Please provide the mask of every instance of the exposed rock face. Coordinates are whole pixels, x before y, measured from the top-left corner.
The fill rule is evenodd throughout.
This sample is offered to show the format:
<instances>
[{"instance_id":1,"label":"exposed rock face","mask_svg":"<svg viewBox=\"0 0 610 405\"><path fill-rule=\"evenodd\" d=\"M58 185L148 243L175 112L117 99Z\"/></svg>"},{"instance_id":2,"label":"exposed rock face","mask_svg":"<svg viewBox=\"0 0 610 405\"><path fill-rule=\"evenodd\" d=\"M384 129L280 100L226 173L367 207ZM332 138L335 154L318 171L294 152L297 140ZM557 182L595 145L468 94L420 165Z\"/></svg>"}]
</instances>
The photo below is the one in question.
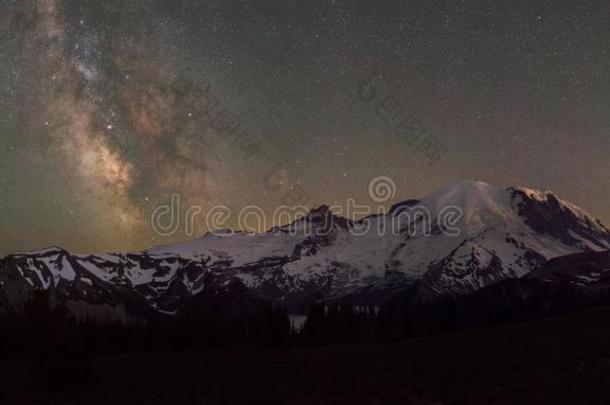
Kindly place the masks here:
<instances>
[{"instance_id":1,"label":"exposed rock face","mask_svg":"<svg viewBox=\"0 0 610 405\"><path fill-rule=\"evenodd\" d=\"M529 274L527 278L537 279L549 283L563 283L578 286L596 287L605 288L610 287L610 251L605 251L601 252L588 252L570 255L557 258L550 260L538 269Z\"/></svg>"},{"instance_id":2,"label":"exposed rock face","mask_svg":"<svg viewBox=\"0 0 610 405\"><path fill-rule=\"evenodd\" d=\"M506 279L522 278L548 261L566 255L610 249L610 232L599 222L580 209L550 193L521 188L499 189L480 182L465 181L435 192L421 199L395 204L387 215L375 215L356 221L336 216L325 206L311 211L308 216L288 225L255 235L229 232L210 234L189 242L156 247L144 252L123 254L72 255L59 248L7 256L0 263L0 310L17 313L35 289L51 289L58 298L70 303L69 308L80 317L95 317L122 322L176 314L195 296L233 293L244 288L248 293L267 301L285 303L291 313L305 313L312 301L349 295L365 303L375 305L416 284L422 296L464 295ZM538 274L540 279L560 278L560 271L547 269ZM448 222L443 220L448 208L460 214ZM603 274L600 268L583 276L595 278L595 273Z\"/></svg>"}]
</instances>

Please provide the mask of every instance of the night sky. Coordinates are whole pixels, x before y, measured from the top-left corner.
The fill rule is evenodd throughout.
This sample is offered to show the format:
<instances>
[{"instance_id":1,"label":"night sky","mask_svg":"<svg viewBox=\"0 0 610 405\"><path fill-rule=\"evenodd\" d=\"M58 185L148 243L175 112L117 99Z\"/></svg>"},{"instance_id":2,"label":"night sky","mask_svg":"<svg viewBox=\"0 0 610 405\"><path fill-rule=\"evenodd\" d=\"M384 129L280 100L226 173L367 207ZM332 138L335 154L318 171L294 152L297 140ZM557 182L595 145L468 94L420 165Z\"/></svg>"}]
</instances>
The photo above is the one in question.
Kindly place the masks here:
<instances>
[{"instance_id":1,"label":"night sky","mask_svg":"<svg viewBox=\"0 0 610 405\"><path fill-rule=\"evenodd\" d=\"M517 185L552 190L610 224L610 3L606 1L291 1L197 1L1 0L0 15L0 254L57 245L76 252L142 249L151 245L187 238L183 231L166 238L155 235L150 226L151 212L177 194L183 207L225 205L233 210L255 204L269 213L291 195L307 206L344 204L349 197L369 205L368 182L378 176L391 176L398 188L395 201L419 197L452 182L469 177L503 187ZM416 118L447 152L432 165L427 157L395 133L395 126L379 116L379 105L390 96L401 103L403 113ZM360 84L373 81L376 99L363 101ZM207 229L199 222L196 235Z\"/></svg>"}]
</instances>

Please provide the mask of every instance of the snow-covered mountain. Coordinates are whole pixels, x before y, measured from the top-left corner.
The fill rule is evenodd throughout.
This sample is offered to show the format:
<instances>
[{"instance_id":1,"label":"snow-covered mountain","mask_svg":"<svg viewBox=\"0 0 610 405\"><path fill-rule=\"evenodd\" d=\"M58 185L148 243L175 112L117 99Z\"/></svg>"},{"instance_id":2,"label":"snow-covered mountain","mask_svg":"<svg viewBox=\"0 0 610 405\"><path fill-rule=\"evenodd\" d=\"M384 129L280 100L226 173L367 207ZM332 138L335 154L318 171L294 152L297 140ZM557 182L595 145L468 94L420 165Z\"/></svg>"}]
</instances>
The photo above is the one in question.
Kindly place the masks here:
<instances>
[{"instance_id":1,"label":"snow-covered mountain","mask_svg":"<svg viewBox=\"0 0 610 405\"><path fill-rule=\"evenodd\" d=\"M324 206L314 210L294 223L262 233L216 232L188 242L155 247L144 252L127 254L71 255L59 248L7 256L0 263L0 308L11 311L18 310L35 288L54 289L74 313L83 317L95 316L127 321L157 314L175 314L194 295L230 290L242 286L267 301L285 303L291 313L304 313L313 301L350 295L375 304L417 282L426 295L469 293L504 279L523 277L551 259L575 253L610 250L610 231L584 211L551 193L521 188L498 189L482 182L464 181L437 191L419 200L410 200L396 205L385 215L377 215L354 221L337 216Z\"/></svg>"}]
</instances>

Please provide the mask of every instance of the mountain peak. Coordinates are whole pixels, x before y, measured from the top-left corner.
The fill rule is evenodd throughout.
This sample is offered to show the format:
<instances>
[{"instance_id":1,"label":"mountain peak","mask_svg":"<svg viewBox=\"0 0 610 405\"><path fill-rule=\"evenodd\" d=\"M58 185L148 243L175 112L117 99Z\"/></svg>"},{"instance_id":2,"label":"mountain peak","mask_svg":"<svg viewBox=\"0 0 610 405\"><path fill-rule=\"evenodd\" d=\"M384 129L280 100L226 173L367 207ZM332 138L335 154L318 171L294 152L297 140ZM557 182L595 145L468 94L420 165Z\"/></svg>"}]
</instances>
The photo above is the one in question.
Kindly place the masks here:
<instances>
[{"instance_id":1,"label":"mountain peak","mask_svg":"<svg viewBox=\"0 0 610 405\"><path fill-rule=\"evenodd\" d=\"M69 254L69 252L62 248L57 246L51 246L49 247L32 251L16 252L12 255L15 256L41 256L51 254L57 254L62 253Z\"/></svg>"},{"instance_id":2,"label":"mountain peak","mask_svg":"<svg viewBox=\"0 0 610 405\"><path fill-rule=\"evenodd\" d=\"M349 220L341 216L337 215L332 211L328 205L322 205L318 207L310 210L306 217L301 220L312 223L318 223L324 226L332 226L335 224L343 228L347 228L349 225Z\"/></svg>"},{"instance_id":3,"label":"mountain peak","mask_svg":"<svg viewBox=\"0 0 610 405\"><path fill-rule=\"evenodd\" d=\"M120 302L124 293L144 308L174 313L188 297L200 293L204 287L223 289L237 281L270 302L284 302L295 311L303 310L314 300L366 291L370 300L382 300L391 292L406 288L419 281L433 294L464 294L505 279L525 276L548 260L565 255L610 249L610 232L596 223L584 211L551 193L522 188L497 188L478 180L463 180L449 185L419 200L409 200L395 205L392 212L413 207L415 214L427 212L414 207L420 205L431 213L428 222L419 215L402 217L399 230L387 225L384 214L377 214L380 219L356 223L337 215L326 204L312 209L291 224L275 228L273 232L251 233L218 230L199 239L156 247L140 254L113 254L86 256L64 254L65 250L54 247L4 260L2 266L9 269L0 273L0 283L13 284L15 289L29 291L34 288L58 288L82 293L82 300L104 297L111 303ZM440 215L446 207L457 207L462 214L449 225L458 232L446 233ZM14 307L22 306L25 295L13 294L4 298L0 287L0 303L16 299ZM128 285L135 288L127 293Z\"/></svg>"},{"instance_id":4,"label":"mountain peak","mask_svg":"<svg viewBox=\"0 0 610 405\"><path fill-rule=\"evenodd\" d=\"M497 190L499 189L485 182L472 179L463 180L448 184L448 185L437 190L435 193L452 194L463 194L478 193L485 192L491 190Z\"/></svg>"},{"instance_id":5,"label":"mountain peak","mask_svg":"<svg viewBox=\"0 0 610 405\"><path fill-rule=\"evenodd\" d=\"M324 214L325 214L329 213L334 215L330 209L331 208L327 205L323 204L316 208L312 208L309 213L309 215Z\"/></svg>"}]
</instances>

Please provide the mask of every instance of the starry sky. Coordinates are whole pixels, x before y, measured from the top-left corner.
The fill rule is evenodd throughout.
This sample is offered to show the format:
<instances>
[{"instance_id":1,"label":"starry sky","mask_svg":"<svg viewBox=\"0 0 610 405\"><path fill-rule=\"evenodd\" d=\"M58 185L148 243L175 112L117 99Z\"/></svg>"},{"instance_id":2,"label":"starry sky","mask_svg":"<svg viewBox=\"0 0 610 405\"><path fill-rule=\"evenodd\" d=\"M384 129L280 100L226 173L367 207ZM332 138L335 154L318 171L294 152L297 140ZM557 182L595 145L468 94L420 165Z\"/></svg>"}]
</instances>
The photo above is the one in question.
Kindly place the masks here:
<instances>
[{"instance_id":1,"label":"starry sky","mask_svg":"<svg viewBox=\"0 0 610 405\"><path fill-rule=\"evenodd\" d=\"M344 205L348 197L369 205L368 184L376 176L390 176L398 186L395 201L419 197L452 182L470 177L503 187L518 185L554 191L610 225L610 4L606 1L494 1L423 1L165 0L0 0L0 254L58 245L75 252L133 250L190 237L183 232L161 237L151 229L151 214L177 194L181 208L197 206L204 212L219 204L235 210L254 204L267 212L291 200L313 208L321 204ZM401 115L414 117L446 153L432 164L426 156L396 134L396 122L386 122L379 109L389 98L399 103ZM375 83L374 100L361 97L362 83ZM205 221L196 222L195 236L206 231ZM235 224L235 215L227 220L227 227Z\"/></svg>"}]
</instances>

